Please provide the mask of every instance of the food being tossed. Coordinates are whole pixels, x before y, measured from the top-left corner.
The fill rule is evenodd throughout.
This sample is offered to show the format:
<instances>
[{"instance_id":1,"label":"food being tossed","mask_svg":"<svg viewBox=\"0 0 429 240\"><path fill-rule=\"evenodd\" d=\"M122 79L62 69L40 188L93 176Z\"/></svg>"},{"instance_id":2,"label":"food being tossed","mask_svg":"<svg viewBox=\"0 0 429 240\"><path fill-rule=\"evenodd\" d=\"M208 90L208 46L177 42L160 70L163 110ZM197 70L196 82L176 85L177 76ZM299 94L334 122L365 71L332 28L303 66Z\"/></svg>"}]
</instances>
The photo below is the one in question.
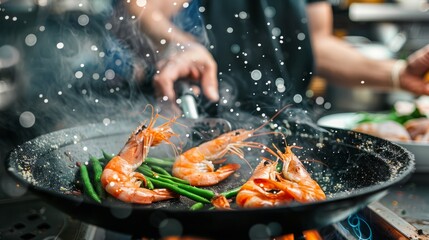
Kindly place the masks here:
<instances>
[{"instance_id":1,"label":"food being tossed","mask_svg":"<svg viewBox=\"0 0 429 240\"><path fill-rule=\"evenodd\" d=\"M429 142L429 96L422 96L413 101L399 101L395 103L393 109L387 113L361 113L361 118L352 128L352 130L372 135L392 141L411 142Z\"/></svg>"},{"instance_id":2,"label":"food being tossed","mask_svg":"<svg viewBox=\"0 0 429 240\"><path fill-rule=\"evenodd\" d=\"M302 203L327 199L325 193L316 181L311 176L297 156L292 152L292 148L301 148L296 146L289 146L284 142L285 136L280 132L270 130L262 131L271 121L266 121L258 127L250 130L242 129L233 130L216 137L188 150L181 152L169 139L173 137L181 137L171 129L173 124L177 124L177 118L170 119L154 113L152 107L152 114L149 122L140 124L131 134L122 149L116 154L108 154L102 149L103 157L99 158L91 156L89 161L79 163L80 175L78 182L82 187L82 193L87 197L99 203L107 201L119 201L145 205L167 200L180 201L180 197L189 204L190 210L207 209L227 209L231 210L239 208L273 206L286 205L294 201ZM245 177L226 188L221 183L242 166L238 163L229 163L227 155L233 155L239 157L250 169L250 178ZM167 144L173 148L174 156L170 159L162 159L151 156L150 149L158 148L161 143ZM274 149L252 137L271 135L281 138L284 145L284 152L272 143ZM246 158L250 149L256 149L259 153L255 156L256 161L254 169ZM166 122L155 127L156 120L163 117Z\"/></svg>"}]
</instances>

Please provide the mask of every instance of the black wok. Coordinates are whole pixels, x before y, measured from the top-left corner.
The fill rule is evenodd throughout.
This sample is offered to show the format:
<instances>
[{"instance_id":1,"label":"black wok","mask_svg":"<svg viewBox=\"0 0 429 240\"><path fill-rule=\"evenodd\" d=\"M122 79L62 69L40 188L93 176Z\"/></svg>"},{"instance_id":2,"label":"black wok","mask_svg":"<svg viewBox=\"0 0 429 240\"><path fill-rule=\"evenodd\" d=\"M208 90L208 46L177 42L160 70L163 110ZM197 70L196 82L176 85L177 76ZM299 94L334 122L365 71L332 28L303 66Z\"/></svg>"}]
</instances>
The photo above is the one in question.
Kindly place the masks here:
<instances>
[{"instance_id":1,"label":"black wok","mask_svg":"<svg viewBox=\"0 0 429 240\"><path fill-rule=\"evenodd\" d=\"M123 232L134 236L161 237L169 235L182 236L197 236L222 239L229 238L265 238L315 228L320 228L342 220L369 204L382 198L391 186L404 181L414 171L414 156L404 148L391 142L367 135L345 130L330 128L318 129L306 124L290 123L286 130L288 145L294 144L304 147L293 152L302 160L313 177L324 189L329 199L325 201L303 204L296 203L286 206L258 209L216 210L206 210L190 211L189 208L194 202L183 197L177 200L171 200L144 206L113 201L100 204L92 202L81 195L71 194L77 189L76 182L77 171L76 162L86 162L90 155L100 156L101 149L114 153L119 151L136 125L135 123L119 122L107 125L90 125L63 130L38 137L19 146L10 153L6 162L8 173L16 179L20 187L27 188L37 194L56 207L70 215L85 222L116 231ZM219 192L239 186L249 175L250 169L243 163L238 175L236 173L213 190ZM150 150L153 155L164 154L166 147L161 150ZM228 161L241 161L238 159L232 158Z\"/></svg>"}]
</instances>

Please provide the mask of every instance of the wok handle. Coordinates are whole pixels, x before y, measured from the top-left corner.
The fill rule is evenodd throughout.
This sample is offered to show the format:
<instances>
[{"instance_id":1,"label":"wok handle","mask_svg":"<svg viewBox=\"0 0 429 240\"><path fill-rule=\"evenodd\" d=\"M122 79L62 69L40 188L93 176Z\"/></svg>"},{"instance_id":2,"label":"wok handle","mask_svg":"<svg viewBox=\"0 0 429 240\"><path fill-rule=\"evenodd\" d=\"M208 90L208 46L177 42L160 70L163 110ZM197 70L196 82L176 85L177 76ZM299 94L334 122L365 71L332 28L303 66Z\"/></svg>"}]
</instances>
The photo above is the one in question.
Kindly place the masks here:
<instances>
[{"instance_id":1,"label":"wok handle","mask_svg":"<svg viewBox=\"0 0 429 240\"><path fill-rule=\"evenodd\" d=\"M198 109L197 104L196 97L189 82L188 82L184 80L180 80L175 82L175 90L178 97L181 101L180 106L182 110L185 117L187 118L194 119L198 119L199 117Z\"/></svg>"}]
</instances>

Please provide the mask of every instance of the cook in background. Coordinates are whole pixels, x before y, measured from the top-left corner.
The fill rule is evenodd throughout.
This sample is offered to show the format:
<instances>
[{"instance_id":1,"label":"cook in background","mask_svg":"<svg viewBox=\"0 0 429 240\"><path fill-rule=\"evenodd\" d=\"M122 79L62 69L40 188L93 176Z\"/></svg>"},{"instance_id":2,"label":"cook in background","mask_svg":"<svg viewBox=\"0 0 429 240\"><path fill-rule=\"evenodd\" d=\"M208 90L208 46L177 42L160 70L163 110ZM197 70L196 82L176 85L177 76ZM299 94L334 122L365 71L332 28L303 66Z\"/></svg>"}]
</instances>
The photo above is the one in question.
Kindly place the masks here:
<instances>
[{"instance_id":1,"label":"cook in background","mask_svg":"<svg viewBox=\"0 0 429 240\"><path fill-rule=\"evenodd\" d=\"M424 81L424 75L429 68L429 47L425 47L408 57L406 61L393 59L385 60L369 59L347 43L333 35L333 15L331 6L327 1L319 0L298 1L294 0L261 0L257 1L239 0L234 1L222 0L203 0L199 9L206 25L210 42L210 50L216 60L219 76L220 107L226 106L229 111L244 109L260 114L257 109L263 109L268 112L290 103L303 106L311 110L311 103L306 102L308 86L312 77L318 75L335 84L346 86L369 86L385 90L402 89L418 95L429 95L429 84ZM154 83L160 96L172 96L172 82L176 80L180 73L189 73L189 70L180 71L180 68L189 69L189 65L178 64L179 59L174 61L165 61ZM141 19L146 30L155 29L159 35L168 35L169 26L163 27L151 18L146 18L141 14ZM214 76L211 70L216 67L209 67L210 81L201 81L202 89L215 89ZM142 8L150 9L155 1L148 1ZM163 69L174 69L171 73L164 72ZM179 55L184 56L188 51L182 51ZM179 7L186 2L176 2ZM172 35L181 36L176 30ZM191 61L197 65L199 61Z\"/></svg>"}]
</instances>

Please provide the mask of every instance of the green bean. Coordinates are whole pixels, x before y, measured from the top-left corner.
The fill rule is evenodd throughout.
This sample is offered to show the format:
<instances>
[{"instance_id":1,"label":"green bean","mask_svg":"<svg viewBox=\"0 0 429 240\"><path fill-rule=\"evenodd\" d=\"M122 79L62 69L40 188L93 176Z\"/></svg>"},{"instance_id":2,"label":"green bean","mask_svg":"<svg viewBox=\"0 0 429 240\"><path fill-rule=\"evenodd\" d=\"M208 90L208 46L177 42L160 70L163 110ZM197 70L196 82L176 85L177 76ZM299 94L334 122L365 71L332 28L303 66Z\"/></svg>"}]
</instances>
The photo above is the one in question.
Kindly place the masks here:
<instances>
[{"instance_id":1,"label":"green bean","mask_svg":"<svg viewBox=\"0 0 429 240\"><path fill-rule=\"evenodd\" d=\"M174 182L187 185L190 185L189 181L182 179L171 176L167 176L159 174L159 176L165 179L168 179Z\"/></svg>"},{"instance_id":2,"label":"green bean","mask_svg":"<svg viewBox=\"0 0 429 240\"><path fill-rule=\"evenodd\" d=\"M151 165L155 165L163 167L167 167L171 168L174 162L172 161L162 159L158 158L151 157L147 157L145 160L146 163Z\"/></svg>"},{"instance_id":3,"label":"green bean","mask_svg":"<svg viewBox=\"0 0 429 240\"><path fill-rule=\"evenodd\" d=\"M85 164L79 164L80 171L81 177L83 183L84 191L88 196L94 200L99 203L101 203L101 200L95 191L91 183L89 175L88 170Z\"/></svg>"},{"instance_id":4,"label":"green bean","mask_svg":"<svg viewBox=\"0 0 429 240\"><path fill-rule=\"evenodd\" d=\"M111 160L114 156L114 154L112 154L106 153L103 149L102 152L104 158L107 162Z\"/></svg>"},{"instance_id":5,"label":"green bean","mask_svg":"<svg viewBox=\"0 0 429 240\"><path fill-rule=\"evenodd\" d=\"M139 168L143 168L144 170L152 172L152 171L151 167L146 164L142 164Z\"/></svg>"},{"instance_id":6,"label":"green bean","mask_svg":"<svg viewBox=\"0 0 429 240\"><path fill-rule=\"evenodd\" d=\"M202 209L204 206L204 204L200 202L198 202L194 204L190 207L190 210L194 211L197 210Z\"/></svg>"},{"instance_id":7,"label":"green bean","mask_svg":"<svg viewBox=\"0 0 429 240\"><path fill-rule=\"evenodd\" d=\"M175 192L179 194L189 198L195 201L205 203L210 203L210 201L203 197L193 193L180 188L176 185L164 182L160 180L151 177L145 176L148 178L152 181L155 186L166 188Z\"/></svg>"},{"instance_id":8,"label":"green bean","mask_svg":"<svg viewBox=\"0 0 429 240\"><path fill-rule=\"evenodd\" d=\"M223 195L227 198L230 198L236 196L241 188L241 186L239 187L237 187L233 189L226 191L220 194Z\"/></svg>"},{"instance_id":9,"label":"green bean","mask_svg":"<svg viewBox=\"0 0 429 240\"><path fill-rule=\"evenodd\" d=\"M171 176L171 174L163 168L155 165L151 165L153 166L150 166L154 172L158 172L157 173L169 176Z\"/></svg>"},{"instance_id":10,"label":"green bean","mask_svg":"<svg viewBox=\"0 0 429 240\"><path fill-rule=\"evenodd\" d=\"M166 183L174 185L180 188L190 192L196 194L209 200L215 196L214 192L213 191L200 188L192 186L185 184L179 183L167 178L162 177L164 176L159 175L158 176L154 176L154 178L155 178Z\"/></svg>"},{"instance_id":11,"label":"green bean","mask_svg":"<svg viewBox=\"0 0 429 240\"><path fill-rule=\"evenodd\" d=\"M152 182L149 178L146 178L146 187L151 190L155 189L154 188L154 186Z\"/></svg>"},{"instance_id":12,"label":"green bean","mask_svg":"<svg viewBox=\"0 0 429 240\"><path fill-rule=\"evenodd\" d=\"M145 176L154 177L155 175L150 169L150 168L148 169L147 167L149 166L147 166L143 164L142 166L141 164L141 166L137 168L137 171L145 175Z\"/></svg>"},{"instance_id":13,"label":"green bean","mask_svg":"<svg viewBox=\"0 0 429 240\"><path fill-rule=\"evenodd\" d=\"M148 165L144 164L142 164L137 170L145 175L147 175L153 177L160 177L164 179L168 179L174 182L179 183L185 184L189 185L189 182L186 180L185 180L171 176L168 176L160 174L155 174Z\"/></svg>"},{"instance_id":14,"label":"green bean","mask_svg":"<svg viewBox=\"0 0 429 240\"><path fill-rule=\"evenodd\" d=\"M181 188L190 192L192 192L199 195L200 196L204 197L210 200L211 199L215 196L215 193L213 191L196 187L188 185L182 184L177 184L177 186Z\"/></svg>"},{"instance_id":15,"label":"green bean","mask_svg":"<svg viewBox=\"0 0 429 240\"><path fill-rule=\"evenodd\" d=\"M93 174L93 182L95 189L95 190L100 198L104 198L105 196L104 188L102 186L101 181L101 177L103 169L100 163L97 158L96 158L92 156L90 158L90 163L92 164Z\"/></svg>"}]
</instances>

